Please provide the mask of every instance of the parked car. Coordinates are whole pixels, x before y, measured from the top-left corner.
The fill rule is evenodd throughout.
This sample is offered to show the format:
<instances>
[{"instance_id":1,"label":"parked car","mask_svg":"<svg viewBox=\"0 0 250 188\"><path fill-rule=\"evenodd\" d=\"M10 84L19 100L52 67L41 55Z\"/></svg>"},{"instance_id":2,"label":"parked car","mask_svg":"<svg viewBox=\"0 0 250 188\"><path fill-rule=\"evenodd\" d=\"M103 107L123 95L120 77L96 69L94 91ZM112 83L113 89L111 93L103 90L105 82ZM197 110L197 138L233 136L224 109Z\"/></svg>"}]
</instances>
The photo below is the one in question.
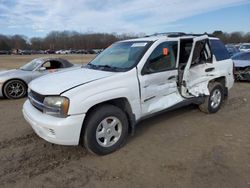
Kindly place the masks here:
<instances>
[{"instance_id":1,"label":"parked car","mask_svg":"<svg viewBox=\"0 0 250 188\"><path fill-rule=\"evenodd\" d=\"M231 57L236 54L240 52L240 50L233 45L231 43L230 45L226 45L226 49L228 50L229 54Z\"/></svg>"},{"instance_id":2,"label":"parked car","mask_svg":"<svg viewBox=\"0 0 250 188\"><path fill-rule=\"evenodd\" d=\"M250 51L248 52L241 52L233 56L232 58L234 62L235 70L235 79L238 80L245 80L250 81Z\"/></svg>"},{"instance_id":3,"label":"parked car","mask_svg":"<svg viewBox=\"0 0 250 188\"><path fill-rule=\"evenodd\" d=\"M11 55L11 51L4 50L0 50L0 55Z\"/></svg>"},{"instance_id":4,"label":"parked car","mask_svg":"<svg viewBox=\"0 0 250 188\"><path fill-rule=\"evenodd\" d=\"M240 45L239 50L243 52L250 51L250 43L244 43Z\"/></svg>"},{"instance_id":5,"label":"parked car","mask_svg":"<svg viewBox=\"0 0 250 188\"><path fill-rule=\"evenodd\" d=\"M214 113L218 111L234 82L233 69L233 63L224 45L219 39L205 35L189 35L181 34L172 35L164 34L117 42L98 55L93 61L79 69L64 72L60 72L36 79L29 84L28 100L24 103L23 110L24 117L38 135L49 142L65 145L74 145L83 144L91 152L99 155L103 155L113 152L123 145L129 133L133 133L138 122L144 119L169 110L190 104L197 104L203 112Z\"/></svg>"},{"instance_id":6,"label":"parked car","mask_svg":"<svg viewBox=\"0 0 250 188\"><path fill-rule=\"evenodd\" d=\"M88 53L86 54L96 54L96 51L92 50L94 49L89 49L85 51Z\"/></svg>"},{"instance_id":7,"label":"parked car","mask_svg":"<svg viewBox=\"0 0 250 188\"><path fill-rule=\"evenodd\" d=\"M54 53L58 54L70 54L71 52L71 50L59 50Z\"/></svg>"},{"instance_id":8,"label":"parked car","mask_svg":"<svg viewBox=\"0 0 250 188\"><path fill-rule=\"evenodd\" d=\"M58 50L54 52L56 53L54 54L62 54L63 50Z\"/></svg>"},{"instance_id":9,"label":"parked car","mask_svg":"<svg viewBox=\"0 0 250 188\"><path fill-rule=\"evenodd\" d=\"M71 63L64 59L58 58L38 58L31 61L18 69L0 71L0 97L5 97L11 99L17 99L23 97L27 94L27 90L29 82L36 78L47 74L53 72L65 69L65 68L69 68L76 67Z\"/></svg>"},{"instance_id":10,"label":"parked car","mask_svg":"<svg viewBox=\"0 0 250 188\"><path fill-rule=\"evenodd\" d=\"M87 54L87 51L83 49L79 49L81 50L76 50L76 52L74 53L79 54Z\"/></svg>"},{"instance_id":11,"label":"parked car","mask_svg":"<svg viewBox=\"0 0 250 188\"><path fill-rule=\"evenodd\" d=\"M55 54L55 50L49 49L47 50L45 50L45 54Z\"/></svg>"},{"instance_id":12,"label":"parked car","mask_svg":"<svg viewBox=\"0 0 250 188\"><path fill-rule=\"evenodd\" d=\"M31 55L32 53L32 51L30 50L19 50L18 53L18 55Z\"/></svg>"}]
</instances>

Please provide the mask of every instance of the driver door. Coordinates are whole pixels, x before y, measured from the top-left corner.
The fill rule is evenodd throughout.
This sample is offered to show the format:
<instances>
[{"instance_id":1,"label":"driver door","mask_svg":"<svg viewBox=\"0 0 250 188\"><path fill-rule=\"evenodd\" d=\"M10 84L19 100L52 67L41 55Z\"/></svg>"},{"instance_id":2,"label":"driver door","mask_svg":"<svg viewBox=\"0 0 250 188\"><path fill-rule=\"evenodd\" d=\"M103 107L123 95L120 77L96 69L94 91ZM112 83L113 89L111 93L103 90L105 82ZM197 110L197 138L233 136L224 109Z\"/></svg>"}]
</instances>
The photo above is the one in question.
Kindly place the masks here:
<instances>
[{"instance_id":1,"label":"driver door","mask_svg":"<svg viewBox=\"0 0 250 188\"><path fill-rule=\"evenodd\" d=\"M173 41L171 42L164 42L158 45L154 50L149 57L142 70L142 74L137 76L139 76L141 95L141 107L143 116L147 115L163 110L172 106L182 100L182 98L179 93L177 87L177 79L178 71L176 65L177 57L178 41Z\"/></svg>"}]
</instances>

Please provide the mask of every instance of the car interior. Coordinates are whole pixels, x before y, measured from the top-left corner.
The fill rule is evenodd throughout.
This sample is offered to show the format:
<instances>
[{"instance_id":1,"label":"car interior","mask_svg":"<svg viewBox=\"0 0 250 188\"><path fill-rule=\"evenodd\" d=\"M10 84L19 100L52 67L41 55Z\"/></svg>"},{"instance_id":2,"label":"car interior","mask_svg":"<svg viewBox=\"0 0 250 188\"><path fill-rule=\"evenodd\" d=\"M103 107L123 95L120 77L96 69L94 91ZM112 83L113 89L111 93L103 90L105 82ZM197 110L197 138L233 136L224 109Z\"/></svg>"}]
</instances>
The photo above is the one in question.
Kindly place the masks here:
<instances>
[{"instance_id":1,"label":"car interior","mask_svg":"<svg viewBox=\"0 0 250 188\"><path fill-rule=\"evenodd\" d=\"M57 61L53 61L55 60L51 61L48 61L43 64L43 65L41 66L46 68L46 70L57 69L63 68L63 64L61 62Z\"/></svg>"}]
</instances>

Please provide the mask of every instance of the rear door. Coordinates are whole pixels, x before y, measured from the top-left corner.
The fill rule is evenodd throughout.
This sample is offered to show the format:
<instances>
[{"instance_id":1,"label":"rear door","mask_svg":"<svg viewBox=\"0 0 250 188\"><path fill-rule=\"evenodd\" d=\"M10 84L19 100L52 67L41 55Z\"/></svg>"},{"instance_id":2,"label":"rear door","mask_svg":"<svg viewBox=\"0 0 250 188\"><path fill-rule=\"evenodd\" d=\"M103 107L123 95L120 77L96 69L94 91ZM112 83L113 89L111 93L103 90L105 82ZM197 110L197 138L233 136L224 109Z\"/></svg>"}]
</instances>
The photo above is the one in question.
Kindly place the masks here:
<instances>
[{"instance_id":1,"label":"rear door","mask_svg":"<svg viewBox=\"0 0 250 188\"><path fill-rule=\"evenodd\" d=\"M201 95L209 95L208 84L209 80L214 76L215 68L213 64L213 57L209 42L208 36L204 34L204 36L197 37L193 39L193 44L190 56L189 57L188 61L184 70L183 76L181 84L181 92L182 96L189 98L193 97L197 97Z\"/></svg>"}]
</instances>

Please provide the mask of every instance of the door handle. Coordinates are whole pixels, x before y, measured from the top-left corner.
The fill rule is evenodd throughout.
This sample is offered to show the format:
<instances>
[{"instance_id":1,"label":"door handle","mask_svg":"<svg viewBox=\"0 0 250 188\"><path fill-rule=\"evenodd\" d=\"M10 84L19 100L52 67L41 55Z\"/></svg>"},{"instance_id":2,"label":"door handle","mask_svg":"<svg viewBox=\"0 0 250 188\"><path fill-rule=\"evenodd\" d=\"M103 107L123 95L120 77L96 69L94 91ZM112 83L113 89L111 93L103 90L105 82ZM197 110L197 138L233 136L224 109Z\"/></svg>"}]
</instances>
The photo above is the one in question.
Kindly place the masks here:
<instances>
[{"instance_id":1,"label":"door handle","mask_svg":"<svg viewBox=\"0 0 250 188\"><path fill-rule=\"evenodd\" d=\"M171 76L167 79L169 80L176 79L176 76Z\"/></svg>"},{"instance_id":2,"label":"door handle","mask_svg":"<svg viewBox=\"0 0 250 188\"><path fill-rule=\"evenodd\" d=\"M211 68L209 68L205 69L205 72L210 72L214 70L216 68L213 67Z\"/></svg>"}]
</instances>

